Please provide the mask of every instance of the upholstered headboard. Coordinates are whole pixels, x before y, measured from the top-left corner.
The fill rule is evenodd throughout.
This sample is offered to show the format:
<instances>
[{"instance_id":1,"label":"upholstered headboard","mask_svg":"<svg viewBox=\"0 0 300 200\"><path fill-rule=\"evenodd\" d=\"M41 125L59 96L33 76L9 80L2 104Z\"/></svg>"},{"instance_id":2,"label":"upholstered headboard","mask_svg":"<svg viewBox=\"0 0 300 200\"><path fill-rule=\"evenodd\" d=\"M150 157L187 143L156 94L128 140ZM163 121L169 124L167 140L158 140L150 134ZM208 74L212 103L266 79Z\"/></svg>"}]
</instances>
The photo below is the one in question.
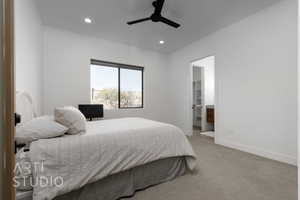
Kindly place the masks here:
<instances>
[{"instance_id":1,"label":"upholstered headboard","mask_svg":"<svg viewBox=\"0 0 300 200\"><path fill-rule=\"evenodd\" d=\"M17 91L16 96L16 112L21 115L21 123L23 123L31 120L36 117L35 106L34 108L34 103L30 94L26 92Z\"/></svg>"}]
</instances>

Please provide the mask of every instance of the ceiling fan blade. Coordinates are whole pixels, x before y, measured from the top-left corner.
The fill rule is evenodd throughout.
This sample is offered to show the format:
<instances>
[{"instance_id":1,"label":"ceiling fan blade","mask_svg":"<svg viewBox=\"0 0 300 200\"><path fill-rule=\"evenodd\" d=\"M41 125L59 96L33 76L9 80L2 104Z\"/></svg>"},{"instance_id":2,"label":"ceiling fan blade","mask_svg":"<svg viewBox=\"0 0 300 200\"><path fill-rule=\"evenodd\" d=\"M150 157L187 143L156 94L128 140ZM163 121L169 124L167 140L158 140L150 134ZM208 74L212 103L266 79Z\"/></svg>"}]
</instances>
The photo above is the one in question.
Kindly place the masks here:
<instances>
[{"instance_id":1,"label":"ceiling fan blade","mask_svg":"<svg viewBox=\"0 0 300 200\"><path fill-rule=\"evenodd\" d=\"M157 1L153 2L153 4L155 8L155 14L157 14L158 15L159 13L160 15L165 1L166 0L155 0Z\"/></svg>"},{"instance_id":2,"label":"ceiling fan blade","mask_svg":"<svg viewBox=\"0 0 300 200\"><path fill-rule=\"evenodd\" d=\"M161 16L159 21L171 26L175 28L179 28L180 26L181 25L177 23L166 18L162 17Z\"/></svg>"},{"instance_id":3,"label":"ceiling fan blade","mask_svg":"<svg viewBox=\"0 0 300 200\"><path fill-rule=\"evenodd\" d=\"M147 18L145 18L133 21L127 22L128 25L132 25L138 23L139 23L150 20L152 19L149 17Z\"/></svg>"}]
</instances>

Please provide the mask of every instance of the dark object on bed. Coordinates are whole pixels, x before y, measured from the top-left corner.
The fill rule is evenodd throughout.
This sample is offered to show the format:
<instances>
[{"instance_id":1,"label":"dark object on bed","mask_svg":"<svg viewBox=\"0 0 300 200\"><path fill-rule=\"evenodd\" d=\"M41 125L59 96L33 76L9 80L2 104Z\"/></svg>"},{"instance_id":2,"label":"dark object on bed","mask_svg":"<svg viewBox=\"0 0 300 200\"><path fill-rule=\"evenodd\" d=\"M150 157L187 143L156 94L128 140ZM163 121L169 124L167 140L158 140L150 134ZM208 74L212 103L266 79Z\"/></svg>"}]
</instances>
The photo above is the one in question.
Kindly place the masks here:
<instances>
[{"instance_id":1,"label":"dark object on bed","mask_svg":"<svg viewBox=\"0 0 300 200\"><path fill-rule=\"evenodd\" d=\"M20 123L21 123L21 115L17 113L15 113L15 126Z\"/></svg>"},{"instance_id":2,"label":"dark object on bed","mask_svg":"<svg viewBox=\"0 0 300 200\"><path fill-rule=\"evenodd\" d=\"M101 104L80 104L78 107L79 109L83 114L86 118L87 119L91 121L96 118L103 118L103 105Z\"/></svg>"},{"instance_id":3,"label":"dark object on bed","mask_svg":"<svg viewBox=\"0 0 300 200\"><path fill-rule=\"evenodd\" d=\"M21 123L21 115L17 113L15 113L15 126L20 123ZM15 141L15 153L17 153L18 149L21 148L25 147L27 145L23 144L17 144Z\"/></svg>"},{"instance_id":4,"label":"dark object on bed","mask_svg":"<svg viewBox=\"0 0 300 200\"><path fill-rule=\"evenodd\" d=\"M15 140L15 155L18 151L18 150L23 148L26 147L26 144L17 144ZM24 151L29 151L29 149L24 149Z\"/></svg>"}]
</instances>

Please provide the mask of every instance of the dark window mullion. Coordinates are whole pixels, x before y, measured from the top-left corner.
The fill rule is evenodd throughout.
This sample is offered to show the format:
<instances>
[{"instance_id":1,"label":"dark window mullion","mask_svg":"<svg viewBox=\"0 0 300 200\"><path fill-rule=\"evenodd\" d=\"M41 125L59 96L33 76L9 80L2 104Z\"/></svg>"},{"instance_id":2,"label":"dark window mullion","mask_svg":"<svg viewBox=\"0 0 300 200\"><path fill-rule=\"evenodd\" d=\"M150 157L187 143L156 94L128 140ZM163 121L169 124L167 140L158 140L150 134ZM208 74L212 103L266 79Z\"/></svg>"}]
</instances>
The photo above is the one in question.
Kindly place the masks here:
<instances>
[{"instance_id":1,"label":"dark window mullion","mask_svg":"<svg viewBox=\"0 0 300 200\"><path fill-rule=\"evenodd\" d=\"M120 88L121 84L121 79L120 75L121 77L120 73L121 71L119 66L118 71L118 107L120 110L121 106L121 86Z\"/></svg>"},{"instance_id":2,"label":"dark window mullion","mask_svg":"<svg viewBox=\"0 0 300 200\"><path fill-rule=\"evenodd\" d=\"M129 69L136 70L140 70L140 71L144 69L143 67L133 65L118 63L104 61L91 59L91 64L95 65L104 66L111 67L120 68Z\"/></svg>"},{"instance_id":3,"label":"dark window mullion","mask_svg":"<svg viewBox=\"0 0 300 200\"><path fill-rule=\"evenodd\" d=\"M141 71L142 75L141 73L142 79L142 103L141 107L143 108L144 106L144 70Z\"/></svg>"}]
</instances>

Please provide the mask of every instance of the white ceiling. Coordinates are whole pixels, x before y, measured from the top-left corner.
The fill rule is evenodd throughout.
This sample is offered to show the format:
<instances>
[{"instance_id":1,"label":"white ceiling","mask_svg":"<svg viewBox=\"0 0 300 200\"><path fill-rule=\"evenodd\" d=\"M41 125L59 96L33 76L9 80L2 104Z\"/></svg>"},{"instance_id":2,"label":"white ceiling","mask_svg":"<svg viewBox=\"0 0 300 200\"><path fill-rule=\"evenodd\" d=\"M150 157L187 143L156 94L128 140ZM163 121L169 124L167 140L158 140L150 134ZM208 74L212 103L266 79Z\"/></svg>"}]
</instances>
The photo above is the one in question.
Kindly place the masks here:
<instances>
[{"instance_id":1,"label":"white ceiling","mask_svg":"<svg viewBox=\"0 0 300 200\"><path fill-rule=\"evenodd\" d=\"M36 0L37 6L41 14L44 25L56 27L87 35L99 37L109 40L125 43L147 49L168 53L172 52L189 44L219 29L229 25L281 0L166 0L163 11L163 15L182 24L182 27L175 29L164 24L160 23L147 22L131 26L127 26L126 22L132 20L150 16L153 11L152 0ZM88 16L95 22L90 25L83 23L83 19ZM158 44L161 39L167 42L163 45Z\"/></svg>"}]
</instances>

